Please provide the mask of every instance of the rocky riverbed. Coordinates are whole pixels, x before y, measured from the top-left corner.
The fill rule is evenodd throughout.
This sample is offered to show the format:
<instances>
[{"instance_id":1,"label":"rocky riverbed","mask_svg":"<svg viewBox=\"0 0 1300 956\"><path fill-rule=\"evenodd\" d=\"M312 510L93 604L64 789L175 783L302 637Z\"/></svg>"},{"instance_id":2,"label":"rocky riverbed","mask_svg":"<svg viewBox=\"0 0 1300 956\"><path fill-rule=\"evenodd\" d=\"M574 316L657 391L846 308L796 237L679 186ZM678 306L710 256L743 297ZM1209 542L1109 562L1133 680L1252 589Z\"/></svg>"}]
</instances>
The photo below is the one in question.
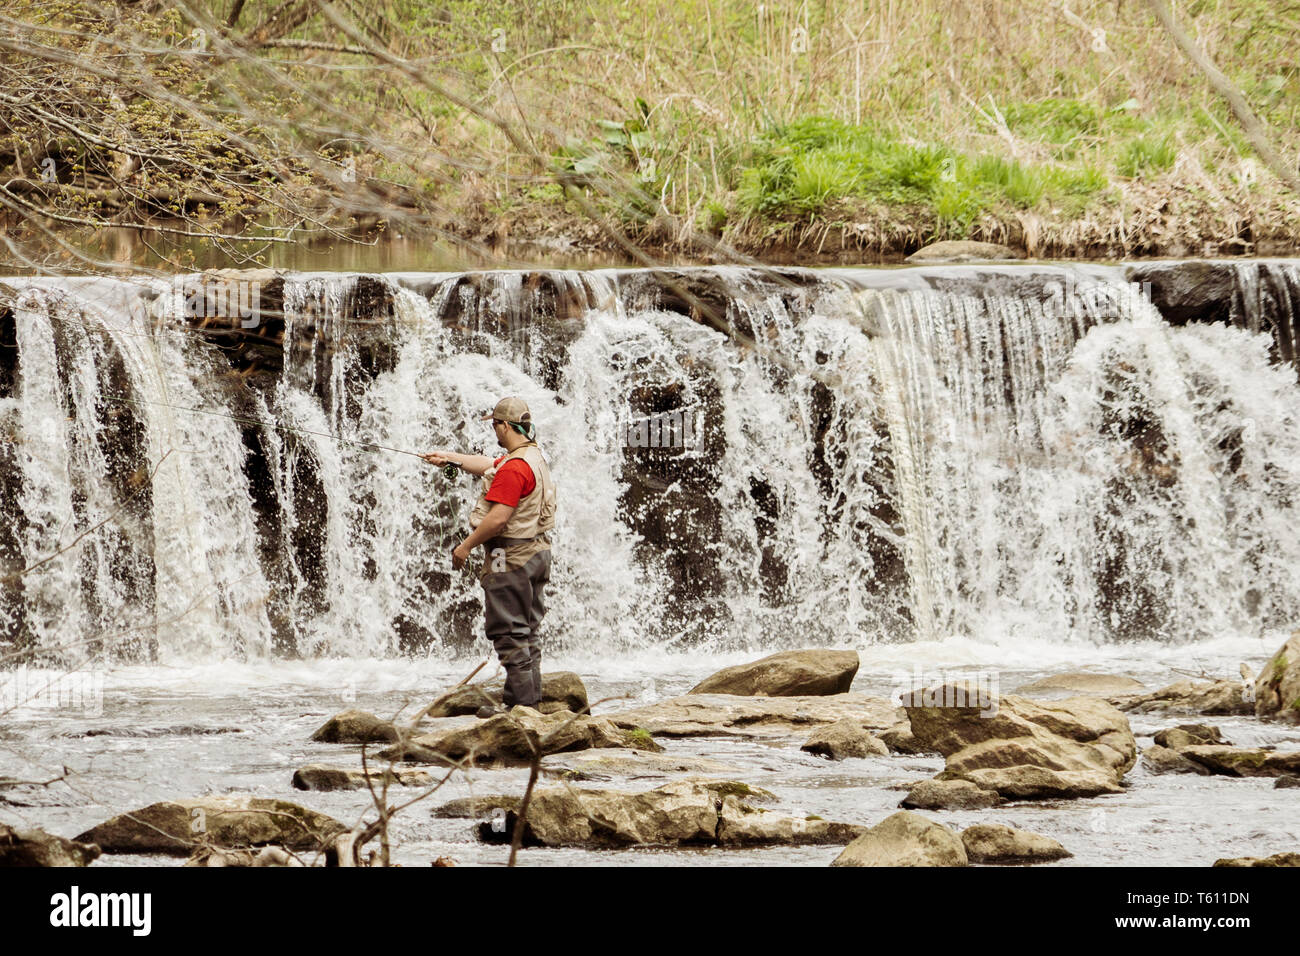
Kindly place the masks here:
<instances>
[{"instance_id":1,"label":"rocky riverbed","mask_svg":"<svg viewBox=\"0 0 1300 956\"><path fill-rule=\"evenodd\" d=\"M1033 852L1040 865L1208 865L1221 858L1257 858L1300 849L1300 789L1293 787L1300 726L1246 712L1182 712L1172 690L1155 710L1143 698L1188 677L1186 663L1131 650L994 670L978 667L979 650L959 646L862 648L856 673L811 686L824 693L764 698L752 681L729 688L712 681L690 694L723 664L745 664L760 655L639 658L597 665L577 658L550 663L581 675L595 717L566 725L563 711L531 721L541 737L564 725L540 767L537 843L520 854L524 865L828 865L843 854L873 860L897 851L896 840L941 847L937 862L1015 863L1014 852ZM2 777L44 782L70 769L64 781L0 787L0 822L68 837L104 835L110 818L168 800L148 820L192 821L196 807L247 805L273 809L285 800L352 828L373 806L367 789L298 789L303 786L355 787L359 782L361 744L311 740L333 715L348 710L411 718L473 666L379 660L233 665L192 670L132 668L108 675L101 715L27 709L4 729ZM504 863L509 851L497 841L530 772L514 740L484 731L490 723L463 715L427 719L419 725L426 747L488 740L505 748L451 774L443 788L392 819L393 862L418 867L440 858L463 865ZM931 688L998 679L1001 707L993 719L978 717L978 697L963 723L936 699L910 701L912 736L893 697L902 674ZM1233 675L1242 661L1285 692L1289 664L1280 667L1262 642L1240 643L1196 664L1240 693L1245 682ZM434 754L422 753L390 781L392 804L404 802L447 773ZM892 818L908 795L936 787L943 791L970 784L996 800L911 802L917 817ZM100 856L93 865L182 864L187 855L151 847ZM1047 789L1026 790L1022 761L1061 764ZM376 784L388 762L376 758L389 734L366 729ZM807 690L788 666L772 679L785 691ZM595 836L571 823L586 817L615 820ZM1193 687L1182 700L1204 711L1206 689ZM850 757L827 759L846 740ZM828 735L834 746L800 749ZM1062 779L1080 782L1079 795L1072 796ZM869 846L848 843L870 829ZM854 750L864 739L891 743ZM573 702L571 682L556 692ZM1174 730L1199 724L1214 731ZM993 740L974 739L994 727Z\"/></svg>"}]
</instances>

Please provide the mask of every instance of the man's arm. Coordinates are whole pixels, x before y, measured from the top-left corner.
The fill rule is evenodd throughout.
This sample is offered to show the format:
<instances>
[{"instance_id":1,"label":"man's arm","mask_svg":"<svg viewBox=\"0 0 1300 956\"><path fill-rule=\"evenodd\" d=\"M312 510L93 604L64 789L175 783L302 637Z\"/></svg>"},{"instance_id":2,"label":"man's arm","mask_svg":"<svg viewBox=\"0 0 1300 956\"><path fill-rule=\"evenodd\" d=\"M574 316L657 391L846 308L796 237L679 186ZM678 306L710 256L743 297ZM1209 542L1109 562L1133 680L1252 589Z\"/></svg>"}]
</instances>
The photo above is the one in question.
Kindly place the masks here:
<instances>
[{"instance_id":1,"label":"man's arm","mask_svg":"<svg viewBox=\"0 0 1300 956\"><path fill-rule=\"evenodd\" d=\"M420 456L428 463L434 465L444 465L449 463L457 465L463 470L471 474L480 476L493 465L493 459L488 456L464 454L444 450L440 450Z\"/></svg>"},{"instance_id":2,"label":"man's arm","mask_svg":"<svg viewBox=\"0 0 1300 956\"><path fill-rule=\"evenodd\" d=\"M453 568L458 570L464 565L473 548L499 535L506 526L516 507L500 503L493 503L491 508L475 530L453 550L452 558Z\"/></svg>"}]
</instances>

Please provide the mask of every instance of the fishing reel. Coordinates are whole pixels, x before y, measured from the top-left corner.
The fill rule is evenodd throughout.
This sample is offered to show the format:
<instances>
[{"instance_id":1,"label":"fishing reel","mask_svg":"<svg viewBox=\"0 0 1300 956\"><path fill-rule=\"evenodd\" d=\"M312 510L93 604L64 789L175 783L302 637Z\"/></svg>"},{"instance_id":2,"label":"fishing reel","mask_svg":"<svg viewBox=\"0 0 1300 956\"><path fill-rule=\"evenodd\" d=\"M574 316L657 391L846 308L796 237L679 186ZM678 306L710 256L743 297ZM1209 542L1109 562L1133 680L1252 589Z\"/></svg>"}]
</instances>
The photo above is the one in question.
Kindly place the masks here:
<instances>
[{"instance_id":1,"label":"fishing reel","mask_svg":"<svg viewBox=\"0 0 1300 956\"><path fill-rule=\"evenodd\" d=\"M457 464L450 462L443 465L442 470L445 479L449 481L453 481L457 478L460 468Z\"/></svg>"}]
</instances>

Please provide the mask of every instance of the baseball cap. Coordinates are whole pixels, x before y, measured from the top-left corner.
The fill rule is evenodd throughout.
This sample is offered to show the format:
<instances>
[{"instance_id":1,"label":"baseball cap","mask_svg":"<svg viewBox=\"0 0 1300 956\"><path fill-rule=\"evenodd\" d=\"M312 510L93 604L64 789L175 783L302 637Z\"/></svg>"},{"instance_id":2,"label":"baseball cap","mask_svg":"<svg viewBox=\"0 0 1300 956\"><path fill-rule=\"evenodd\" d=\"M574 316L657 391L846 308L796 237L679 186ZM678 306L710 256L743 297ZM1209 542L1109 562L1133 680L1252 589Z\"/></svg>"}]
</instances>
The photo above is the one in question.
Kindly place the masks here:
<instances>
[{"instance_id":1,"label":"baseball cap","mask_svg":"<svg viewBox=\"0 0 1300 956\"><path fill-rule=\"evenodd\" d=\"M522 398L514 397L508 397L500 400L491 412L483 416L482 421L494 420L522 424L531 424L531 415L528 407Z\"/></svg>"}]
</instances>

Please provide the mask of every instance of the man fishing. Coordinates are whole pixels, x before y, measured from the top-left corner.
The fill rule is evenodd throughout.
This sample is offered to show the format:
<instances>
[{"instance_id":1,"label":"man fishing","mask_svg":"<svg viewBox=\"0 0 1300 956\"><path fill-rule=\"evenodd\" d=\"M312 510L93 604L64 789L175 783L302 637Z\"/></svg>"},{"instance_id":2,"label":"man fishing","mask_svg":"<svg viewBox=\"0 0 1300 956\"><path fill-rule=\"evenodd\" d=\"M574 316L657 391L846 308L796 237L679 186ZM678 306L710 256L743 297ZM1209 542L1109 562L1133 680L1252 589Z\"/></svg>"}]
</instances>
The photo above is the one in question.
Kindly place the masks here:
<instances>
[{"instance_id":1,"label":"man fishing","mask_svg":"<svg viewBox=\"0 0 1300 956\"><path fill-rule=\"evenodd\" d=\"M527 404L518 397L503 398L483 421L491 421L497 442L507 453L497 458L439 450L422 456L431 465L453 465L482 478L481 494L469 518L471 533L452 550L452 568L462 569L475 546L484 545L485 555L481 577L485 602L485 630L506 672L502 708L491 705L479 709L478 717L488 717L517 705L537 707L541 699L541 654L537 630L546 610L542 597L550 576L551 556L549 533L554 526L557 493L546 461L535 441L536 432Z\"/></svg>"}]
</instances>

